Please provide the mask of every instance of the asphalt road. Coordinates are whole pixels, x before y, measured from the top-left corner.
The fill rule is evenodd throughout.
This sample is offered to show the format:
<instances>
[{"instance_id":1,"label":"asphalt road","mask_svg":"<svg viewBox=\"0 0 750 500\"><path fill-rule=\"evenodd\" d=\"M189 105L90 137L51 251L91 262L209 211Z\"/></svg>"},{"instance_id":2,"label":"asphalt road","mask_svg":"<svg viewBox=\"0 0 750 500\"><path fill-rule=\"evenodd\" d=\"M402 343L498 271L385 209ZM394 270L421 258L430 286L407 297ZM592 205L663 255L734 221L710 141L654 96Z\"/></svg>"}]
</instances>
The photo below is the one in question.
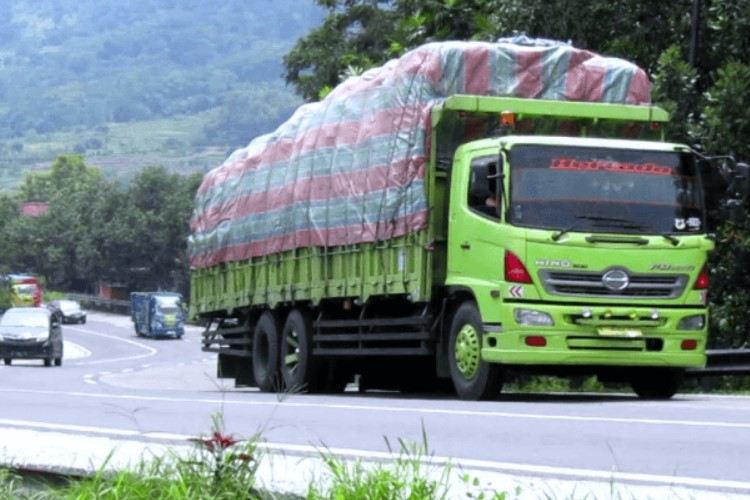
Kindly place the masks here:
<instances>
[{"instance_id":1,"label":"asphalt road","mask_svg":"<svg viewBox=\"0 0 750 500\"><path fill-rule=\"evenodd\" d=\"M131 433L144 440L206 435L211 429L212 415L222 413L227 432L246 437L260 431L267 442L282 449L313 452L325 448L364 457L381 455L401 439L419 442L426 436L431 453L479 469L538 476L605 480L616 475L618 480L655 485L677 485L750 496L750 397L680 395L667 402L646 402L628 394L587 394L579 395L509 394L494 402L465 402L445 397L404 396L386 392L360 394L352 390L342 395L328 396L262 394L252 389L236 388L215 378L215 357L200 350L200 329L189 327L183 340L158 340L136 337L128 317L90 312L87 325L64 325L65 351L63 367L44 367L41 361L15 361L12 366L0 366L0 428L55 430L86 435L113 435Z\"/></svg>"}]
</instances>

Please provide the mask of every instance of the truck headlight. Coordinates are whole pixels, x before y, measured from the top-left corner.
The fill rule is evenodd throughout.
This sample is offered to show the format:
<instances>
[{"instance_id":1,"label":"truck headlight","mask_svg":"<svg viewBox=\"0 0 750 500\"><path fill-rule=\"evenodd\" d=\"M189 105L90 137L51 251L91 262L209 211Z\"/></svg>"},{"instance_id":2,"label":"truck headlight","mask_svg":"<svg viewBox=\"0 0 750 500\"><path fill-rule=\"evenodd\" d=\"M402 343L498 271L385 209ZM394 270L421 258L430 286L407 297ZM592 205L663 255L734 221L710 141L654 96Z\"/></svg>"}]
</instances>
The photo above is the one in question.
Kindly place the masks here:
<instances>
[{"instance_id":1,"label":"truck headlight","mask_svg":"<svg viewBox=\"0 0 750 500\"><path fill-rule=\"evenodd\" d=\"M683 317L678 324L677 329L680 330L702 330L705 325L705 315L699 314L700 315L695 315Z\"/></svg>"},{"instance_id":2,"label":"truck headlight","mask_svg":"<svg viewBox=\"0 0 750 500\"><path fill-rule=\"evenodd\" d=\"M552 318L548 313L541 311L529 309L522 309L514 309L514 317L517 324L527 326L553 326L554 322Z\"/></svg>"}]
</instances>

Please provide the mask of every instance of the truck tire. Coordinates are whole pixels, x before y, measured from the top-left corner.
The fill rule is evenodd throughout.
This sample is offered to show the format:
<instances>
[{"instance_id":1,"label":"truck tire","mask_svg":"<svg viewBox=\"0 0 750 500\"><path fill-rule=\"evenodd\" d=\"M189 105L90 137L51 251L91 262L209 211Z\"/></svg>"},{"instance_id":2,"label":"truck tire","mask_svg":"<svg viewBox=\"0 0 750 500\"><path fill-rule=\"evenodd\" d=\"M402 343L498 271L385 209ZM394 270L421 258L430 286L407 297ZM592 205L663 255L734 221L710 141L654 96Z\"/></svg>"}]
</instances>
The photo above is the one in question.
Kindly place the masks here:
<instances>
[{"instance_id":1,"label":"truck tire","mask_svg":"<svg viewBox=\"0 0 750 500\"><path fill-rule=\"evenodd\" d=\"M262 392L275 392L279 387L279 336L280 332L278 315L271 311L265 311L259 319L254 331L252 350L253 373L258 387Z\"/></svg>"},{"instance_id":2,"label":"truck tire","mask_svg":"<svg viewBox=\"0 0 750 500\"><path fill-rule=\"evenodd\" d=\"M683 379L684 374L684 370L671 368L645 368L638 371L631 380L631 386L635 393L642 399L663 400L672 398L678 391Z\"/></svg>"},{"instance_id":3,"label":"truck tire","mask_svg":"<svg viewBox=\"0 0 750 500\"><path fill-rule=\"evenodd\" d=\"M298 309L294 309L289 314L282 330L281 345L281 365L280 369L286 390L293 392L316 392L320 389L319 384L319 372L317 364L312 355L312 327L309 315Z\"/></svg>"},{"instance_id":4,"label":"truck tire","mask_svg":"<svg viewBox=\"0 0 750 500\"><path fill-rule=\"evenodd\" d=\"M454 313L451 323L448 347L449 366L451 378L456 392L461 399L468 400L484 400L497 398L502 384L500 366L482 361L480 352L482 343L482 326L481 317L474 302L468 301L461 304Z\"/></svg>"}]
</instances>

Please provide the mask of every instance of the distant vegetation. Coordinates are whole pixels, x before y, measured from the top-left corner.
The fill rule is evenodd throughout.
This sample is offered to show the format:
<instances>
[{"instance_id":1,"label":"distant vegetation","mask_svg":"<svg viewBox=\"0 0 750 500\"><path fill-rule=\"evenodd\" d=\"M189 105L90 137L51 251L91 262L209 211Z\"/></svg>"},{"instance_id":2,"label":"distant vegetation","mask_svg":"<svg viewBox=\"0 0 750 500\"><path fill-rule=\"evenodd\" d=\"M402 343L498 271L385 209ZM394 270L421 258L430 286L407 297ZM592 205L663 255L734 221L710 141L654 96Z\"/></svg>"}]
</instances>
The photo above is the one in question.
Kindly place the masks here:
<instances>
[{"instance_id":1,"label":"distant vegetation","mask_svg":"<svg viewBox=\"0 0 750 500\"><path fill-rule=\"evenodd\" d=\"M322 11L312 2L293 0L228 0L216 3L199 0L137 0L125 2L104 2L97 0L8 0L0 2L0 30L3 40L0 49L0 189L7 189L20 183L23 169L46 169L59 153L77 153L116 177L128 178L145 165L163 165L172 169L201 171L217 165L231 149L244 145L255 136L273 130L301 102L284 85L282 59L296 39L320 21Z\"/></svg>"},{"instance_id":2,"label":"distant vegetation","mask_svg":"<svg viewBox=\"0 0 750 500\"><path fill-rule=\"evenodd\" d=\"M131 290L147 290L166 289L188 293L188 268L186 246L193 200L201 178L199 174L185 175L169 172L162 167L148 167L138 172L127 186L106 178L100 169L88 167L80 155L60 155L47 172L27 173L19 189L0 194L0 274L16 271L31 272L43 276L49 289L95 293L99 283L120 284ZM47 203L48 210L36 216L22 214L19 209L28 199Z\"/></svg>"}]
</instances>

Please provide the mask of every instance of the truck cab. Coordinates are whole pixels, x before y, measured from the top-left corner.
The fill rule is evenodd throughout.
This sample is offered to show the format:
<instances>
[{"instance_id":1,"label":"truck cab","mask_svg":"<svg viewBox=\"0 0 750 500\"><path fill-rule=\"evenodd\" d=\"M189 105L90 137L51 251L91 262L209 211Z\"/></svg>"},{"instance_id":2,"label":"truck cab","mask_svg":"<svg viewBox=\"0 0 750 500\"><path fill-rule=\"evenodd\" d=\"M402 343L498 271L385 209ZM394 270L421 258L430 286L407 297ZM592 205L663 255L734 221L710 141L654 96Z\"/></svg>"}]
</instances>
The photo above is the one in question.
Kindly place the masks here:
<instances>
[{"instance_id":1,"label":"truck cab","mask_svg":"<svg viewBox=\"0 0 750 500\"><path fill-rule=\"evenodd\" d=\"M611 109L622 113L620 130L628 130L625 112L633 111L632 122L657 131L662 112L659 108L552 103L546 112L525 114L547 118L547 129L541 133L524 132L515 126L527 103L510 100L504 104L521 112L501 112L499 120L513 124L495 137L464 142L456 148L449 174L449 201L445 227L446 268L445 285L452 290L465 292L482 323L474 328L467 322L448 343L456 377L476 382L480 363L561 373L595 373L604 378L623 378L644 396L667 397L676 392L683 369L704 366L707 329L708 254L715 246L708 233L698 156L687 146L652 139L599 137L585 133L585 124L593 124L596 113L603 117ZM578 117L571 135L562 135L560 125L566 118L554 112L575 106ZM497 104L494 98L477 98L477 109ZM459 121L473 118L465 111Z\"/></svg>"},{"instance_id":2,"label":"truck cab","mask_svg":"<svg viewBox=\"0 0 750 500\"><path fill-rule=\"evenodd\" d=\"M11 274L7 276L11 298L11 301L14 306L21 307L27 306L34 307L38 307L41 305L43 292L40 280L35 276L20 274Z\"/></svg>"},{"instance_id":3,"label":"truck cab","mask_svg":"<svg viewBox=\"0 0 750 500\"><path fill-rule=\"evenodd\" d=\"M140 336L181 338L184 334L184 326L185 316L183 300L181 294L169 292L131 292L131 318L134 324L136 334Z\"/></svg>"}]
</instances>

